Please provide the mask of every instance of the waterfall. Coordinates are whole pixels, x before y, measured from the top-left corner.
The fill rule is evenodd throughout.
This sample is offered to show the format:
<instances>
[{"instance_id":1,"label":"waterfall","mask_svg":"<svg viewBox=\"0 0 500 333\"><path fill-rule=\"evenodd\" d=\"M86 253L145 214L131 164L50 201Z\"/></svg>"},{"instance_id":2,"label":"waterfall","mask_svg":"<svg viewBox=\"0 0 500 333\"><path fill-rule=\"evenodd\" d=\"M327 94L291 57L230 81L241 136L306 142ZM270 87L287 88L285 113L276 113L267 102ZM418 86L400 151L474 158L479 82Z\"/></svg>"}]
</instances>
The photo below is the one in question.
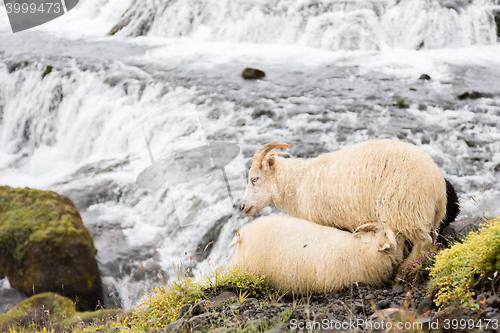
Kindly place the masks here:
<instances>
[{"instance_id":1,"label":"waterfall","mask_svg":"<svg viewBox=\"0 0 500 333\"><path fill-rule=\"evenodd\" d=\"M0 20L0 184L53 190L72 198L95 241L99 266L105 283L129 309L168 275L172 277L188 269L197 278L228 262L231 251L227 247L238 228L251 221L236 209L228 210L223 178L205 180L210 185L221 183L211 191L195 191L186 184L149 189L138 186L137 177L158 155L167 150L178 152L201 147L206 142L234 143L242 150L225 172L236 202L243 196L245 173L257 148L266 142L281 141L290 144L288 151L295 158L311 158L373 137L394 138L413 143L428 152L459 193L464 217L500 213L500 47L496 33L500 0L402 0L398 1L268 0L237 1L193 0L145 0L126 3L121 0L86 0L62 17L25 33L11 34ZM131 154L131 134L143 133L151 149L139 151L147 158L138 162ZM265 79L243 80L240 72L249 65L266 71ZM178 119L173 127L169 116L185 114L197 116L195 132L189 128L190 121ZM139 128L142 123L160 128L157 136ZM199 222L186 225L179 220L196 214ZM476 91L475 99L459 99L459 95ZM263 215L280 213L272 206L261 211ZM431 80L418 80L422 73L430 74ZM164 132L176 132L175 141Z\"/></svg>"},{"instance_id":2,"label":"waterfall","mask_svg":"<svg viewBox=\"0 0 500 333\"><path fill-rule=\"evenodd\" d=\"M137 36L141 35L171 37L187 37L202 41L248 42L262 44L298 44L330 50L378 50L389 47L401 47L415 49L433 49L447 47L460 47L493 44L497 42L497 30L494 18L494 10L499 4L498 0L485 1L391 0L372 1L310 0L254 0L250 1L210 0L150 0L146 1L134 1L118 25L114 28L113 33L126 36Z\"/></svg>"}]
</instances>

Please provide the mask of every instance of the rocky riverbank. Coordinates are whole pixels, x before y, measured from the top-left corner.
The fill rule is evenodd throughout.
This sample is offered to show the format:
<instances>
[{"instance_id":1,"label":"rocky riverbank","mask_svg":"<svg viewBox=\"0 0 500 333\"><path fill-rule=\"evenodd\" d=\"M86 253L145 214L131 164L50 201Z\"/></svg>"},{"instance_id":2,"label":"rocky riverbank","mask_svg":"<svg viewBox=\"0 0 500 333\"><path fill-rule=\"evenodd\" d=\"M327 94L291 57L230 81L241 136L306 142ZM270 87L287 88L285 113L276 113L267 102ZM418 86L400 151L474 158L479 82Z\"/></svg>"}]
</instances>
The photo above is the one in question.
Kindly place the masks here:
<instances>
[{"instance_id":1,"label":"rocky riverbank","mask_svg":"<svg viewBox=\"0 0 500 333\"><path fill-rule=\"evenodd\" d=\"M7 313L0 316L0 328L15 333L13 327L24 333L26 326L36 332L53 329L53 332L150 333L167 332L171 333L260 332L276 333L294 331L401 332L460 332L465 331L500 332L500 217L490 221L464 218L452 223L444 233L452 245L447 249L435 248L404 270L401 278L394 277L382 289L357 283L339 292L307 295L279 294L266 283L265 279L230 267L216 269L211 278L198 282L190 278L172 280L156 289L156 293L145 297L137 311L127 313L103 309L97 312L77 313L71 300L54 294L41 294L24 301Z\"/></svg>"}]
</instances>

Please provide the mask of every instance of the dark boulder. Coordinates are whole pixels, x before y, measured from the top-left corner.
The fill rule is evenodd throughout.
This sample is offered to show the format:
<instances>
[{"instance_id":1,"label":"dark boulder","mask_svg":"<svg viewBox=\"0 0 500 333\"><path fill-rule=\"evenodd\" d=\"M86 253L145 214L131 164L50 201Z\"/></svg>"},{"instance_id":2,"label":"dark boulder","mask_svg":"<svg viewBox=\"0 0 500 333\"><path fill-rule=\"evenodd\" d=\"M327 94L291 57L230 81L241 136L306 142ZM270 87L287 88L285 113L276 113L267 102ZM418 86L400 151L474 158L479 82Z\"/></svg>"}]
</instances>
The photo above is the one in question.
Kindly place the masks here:
<instances>
[{"instance_id":1,"label":"dark boulder","mask_svg":"<svg viewBox=\"0 0 500 333\"><path fill-rule=\"evenodd\" d=\"M249 79L255 79L263 77L265 77L265 72L258 69L251 68L247 68L243 70L242 75L244 78Z\"/></svg>"},{"instance_id":2,"label":"dark boulder","mask_svg":"<svg viewBox=\"0 0 500 333\"><path fill-rule=\"evenodd\" d=\"M497 30L497 37L500 38L500 10L497 10L493 11L494 20L496 24Z\"/></svg>"},{"instance_id":3,"label":"dark boulder","mask_svg":"<svg viewBox=\"0 0 500 333\"><path fill-rule=\"evenodd\" d=\"M102 288L100 275L95 256L96 251L90 234L84 225L78 212L69 198L50 191L44 191L27 188L13 188L6 186L0 186L0 273L8 277L9 282L12 287L28 296L45 292L54 292L78 301L76 306L80 310L94 310L102 298Z\"/></svg>"},{"instance_id":4,"label":"dark boulder","mask_svg":"<svg viewBox=\"0 0 500 333\"><path fill-rule=\"evenodd\" d=\"M472 231L476 231L480 229L481 225L484 221L480 218L473 218L463 217L451 223L445 228L443 230L442 236L448 241L455 241L462 242L468 234Z\"/></svg>"},{"instance_id":5,"label":"dark boulder","mask_svg":"<svg viewBox=\"0 0 500 333\"><path fill-rule=\"evenodd\" d=\"M491 97L491 95L474 91L469 92L464 92L464 93L457 96L460 100L469 99L477 99L487 97Z\"/></svg>"},{"instance_id":6,"label":"dark boulder","mask_svg":"<svg viewBox=\"0 0 500 333\"><path fill-rule=\"evenodd\" d=\"M430 76L426 74L422 74L419 78L421 80L431 80L431 77Z\"/></svg>"}]
</instances>

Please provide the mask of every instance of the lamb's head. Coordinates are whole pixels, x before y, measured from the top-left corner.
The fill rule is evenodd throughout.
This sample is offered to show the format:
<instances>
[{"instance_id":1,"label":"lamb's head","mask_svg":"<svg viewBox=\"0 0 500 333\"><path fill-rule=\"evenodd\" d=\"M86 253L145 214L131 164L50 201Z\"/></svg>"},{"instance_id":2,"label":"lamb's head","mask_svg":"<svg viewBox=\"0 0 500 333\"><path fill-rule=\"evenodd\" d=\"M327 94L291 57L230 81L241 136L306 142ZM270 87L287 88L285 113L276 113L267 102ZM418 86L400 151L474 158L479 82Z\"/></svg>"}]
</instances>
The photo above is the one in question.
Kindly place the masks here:
<instances>
[{"instance_id":1,"label":"lamb's head","mask_svg":"<svg viewBox=\"0 0 500 333\"><path fill-rule=\"evenodd\" d=\"M275 148L286 148L290 146L287 143L273 142L264 145L257 150L253 157L252 167L251 168L248 175L248 182L241 208L244 214L253 215L260 210L268 205L272 202L271 190L276 183L275 171L276 169L275 164L276 162L275 155L281 152L269 152Z\"/></svg>"},{"instance_id":2,"label":"lamb's head","mask_svg":"<svg viewBox=\"0 0 500 333\"><path fill-rule=\"evenodd\" d=\"M370 222L371 223L366 223L360 226L354 231L354 236L358 238L364 237L373 239L371 241L376 243L379 249L377 250L380 252L385 252L395 254L402 254L404 239L401 234L396 234L395 231L389 228L382 223Z\"/></svg>"}]
</instances>

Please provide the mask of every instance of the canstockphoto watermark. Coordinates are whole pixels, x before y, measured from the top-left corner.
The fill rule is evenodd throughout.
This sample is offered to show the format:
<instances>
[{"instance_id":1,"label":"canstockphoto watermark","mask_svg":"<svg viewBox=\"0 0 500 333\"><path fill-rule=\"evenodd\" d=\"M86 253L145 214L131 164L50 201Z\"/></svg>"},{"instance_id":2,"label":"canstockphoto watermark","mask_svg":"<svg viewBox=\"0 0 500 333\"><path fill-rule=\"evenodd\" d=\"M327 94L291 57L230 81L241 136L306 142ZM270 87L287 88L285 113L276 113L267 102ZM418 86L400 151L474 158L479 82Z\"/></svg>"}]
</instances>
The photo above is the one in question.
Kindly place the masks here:
<instances>
[{"instance_id":1,"label":"canstockphoto watermark","mask_svg":"<svg viewBox=\"0 0 500 333\"><path fill-rule=\"evenodd\" d=\"M51 21L65 14L72 9L78 4L79 0L4 0L5 7L10 23L12 29L14 33L29 29Z\"/></svg>"},{"instance_id":2,"label":"canstockphoto watermark","mask_svg":"<svg viewBox=\"0 0 500 333\"><path fill-rule=\"evenodd\" d=\"M377 320L375 321L362 319L341 321L336 320L324 319L320 321L300 321L293 318L290 322L290 329L321 330L333 329L338 330L354 330L358 329L369 330L388 330L395 329L399 331L408 330L415 330L419 331L425 329L436 330L440 328L457 330L458 329L466 329L470 330L477 329L498 329L500 326L498 319L481 319L477 320L471 319L447 319L440 321L437 319L427 322L421 321L393 321Z\"/></svg>"},{"instance_id":3,"label":"canstockphoto watermark","mask_svg":"<svg viewBox=\"0 0 500 333\"><path fill-rule=\"evenodd\" d=\"M361 319L342 321L326 319L319 321L300 321L293 318L290 322L290 329L323 330L333 329L338 330L354 330L358 329L369 330L385 330L389 329L408 330L422 330L425 325L421 322L395 322L380 320L382 321L374 321Z\"/></svg>"},{"instance_id":4,"label":"canstockphoto watermark","mask_svg":"<svg viewBox=\"0 0 500 333\"><path fill-rule=\"evenodd\" d=\"M145 120L136 127L129 135L128 142L130 160L135 181L139 187L154 190L168 189L168 195L173 202L176 214L181 226L215 220L239 210L239 204L242 200L246 186L246 172L240 148L237 144L229 142L208 141L202 127L202 123L196 110L188 108L167 112Z\"/></svg>"}]
</instances>

